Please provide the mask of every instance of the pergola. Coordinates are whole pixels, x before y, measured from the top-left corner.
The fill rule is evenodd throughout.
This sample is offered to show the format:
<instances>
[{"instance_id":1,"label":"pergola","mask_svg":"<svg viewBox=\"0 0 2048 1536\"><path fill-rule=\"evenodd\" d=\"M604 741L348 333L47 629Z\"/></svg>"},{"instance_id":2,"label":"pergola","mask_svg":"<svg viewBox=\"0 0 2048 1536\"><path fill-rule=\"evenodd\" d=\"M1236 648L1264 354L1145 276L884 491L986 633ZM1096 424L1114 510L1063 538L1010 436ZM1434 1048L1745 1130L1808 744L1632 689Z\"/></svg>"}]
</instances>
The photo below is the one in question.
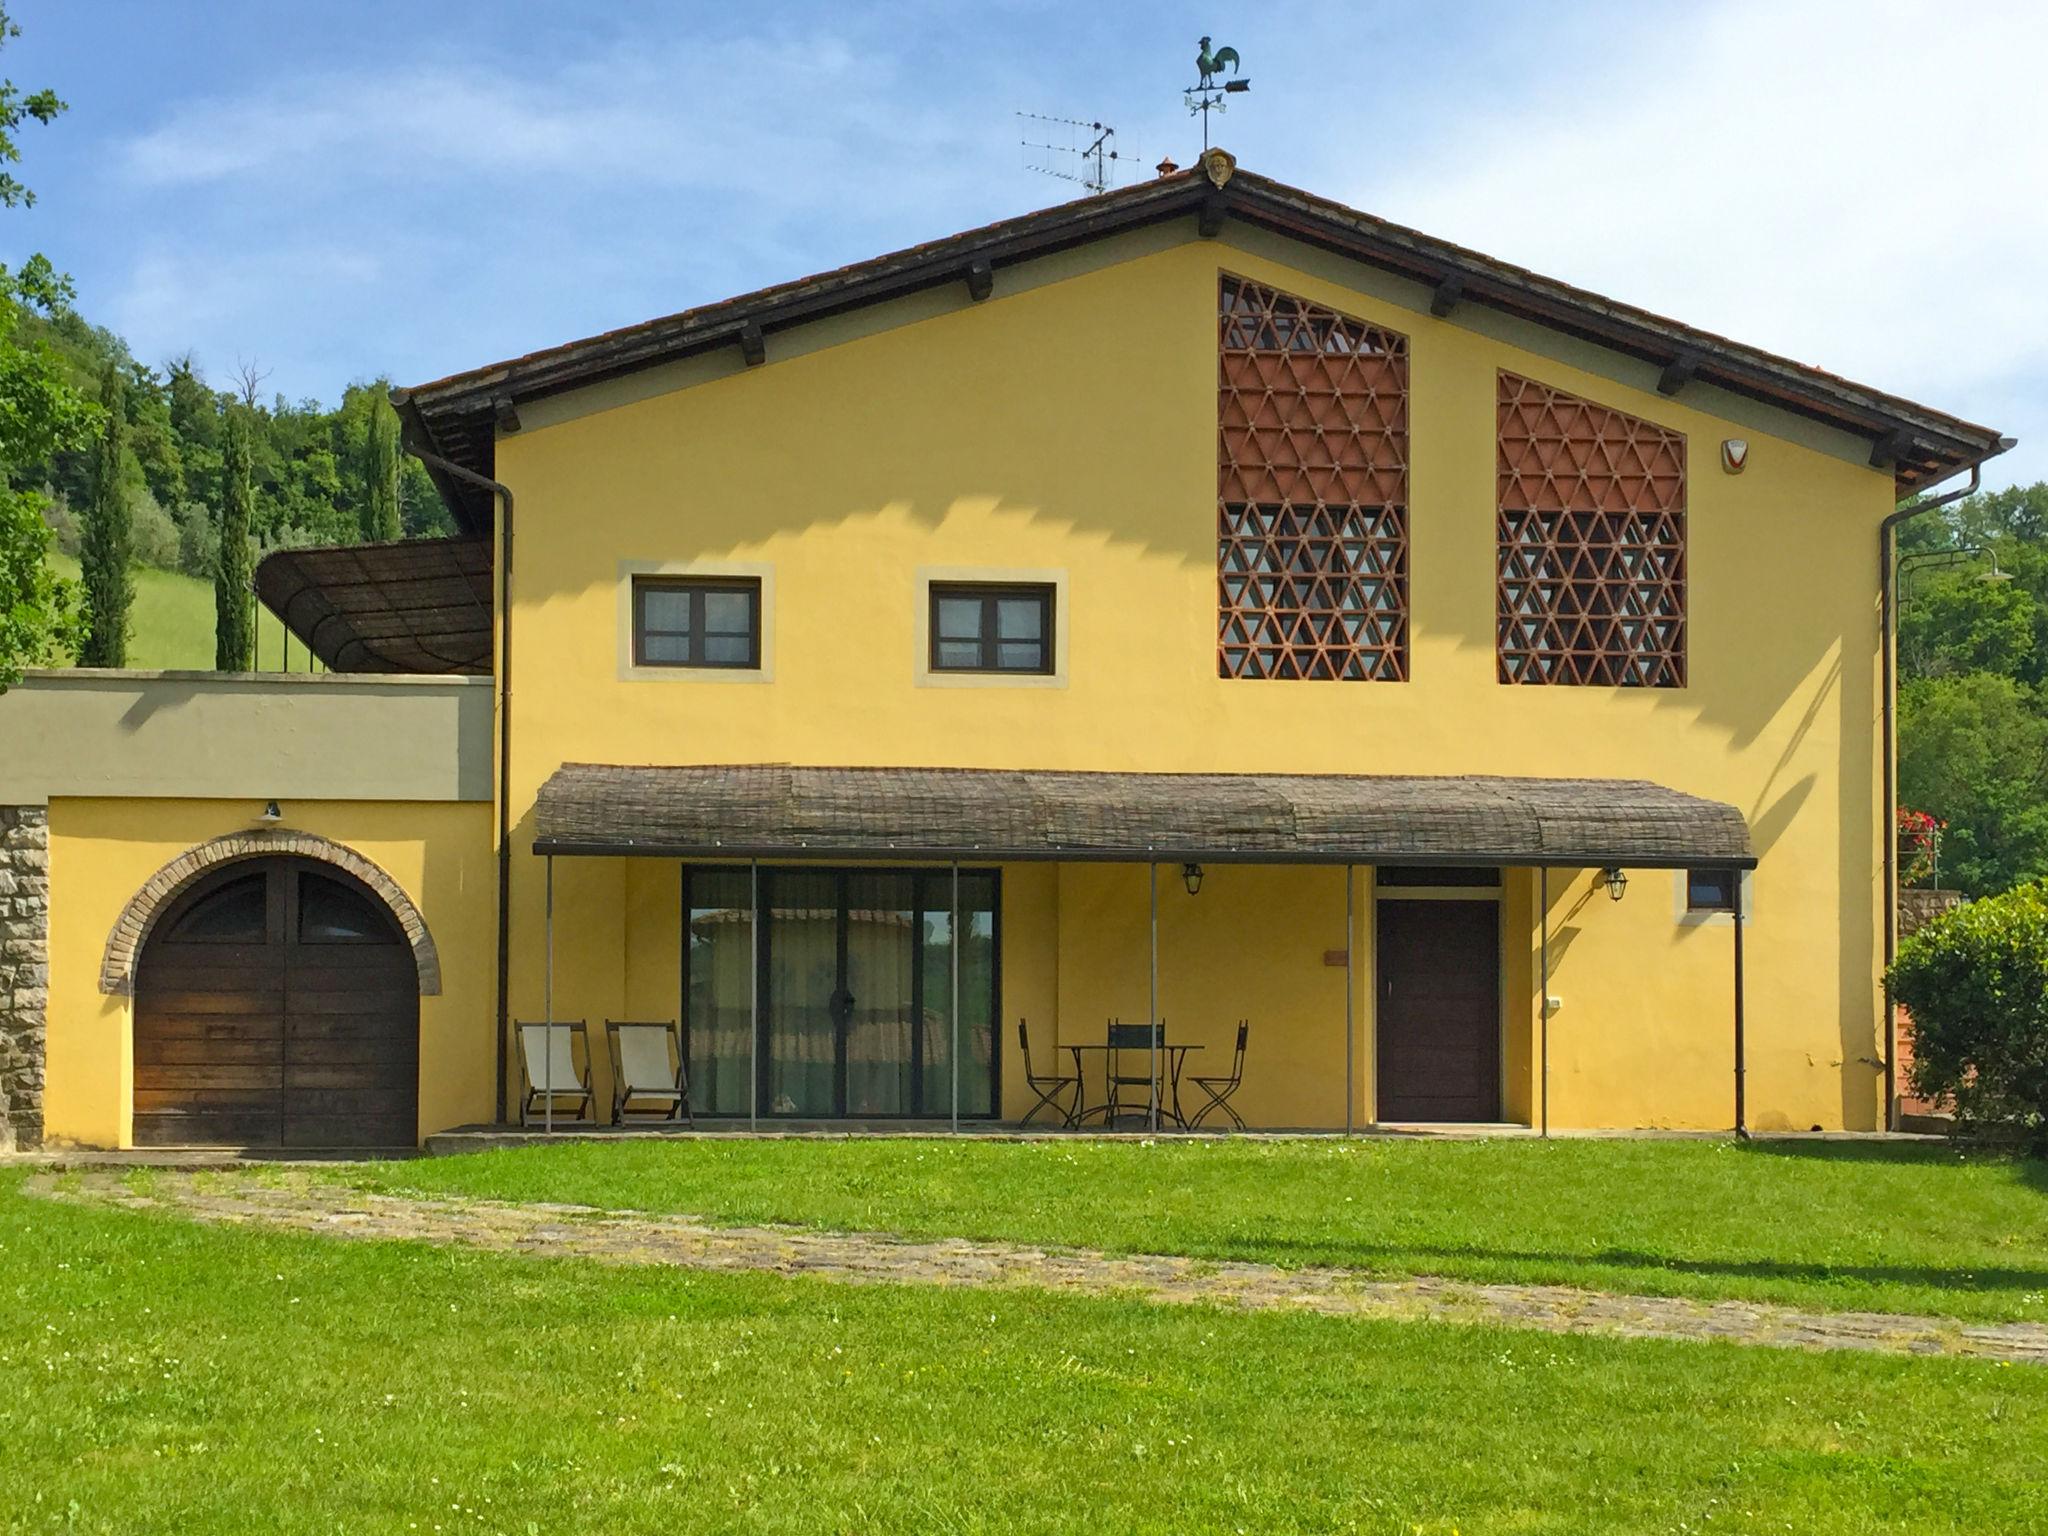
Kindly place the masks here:
<instances>
[{"instance_id":1,"label":"pergola","mask_svg":"<svg viewBox=\"0 0 2048 1536\"><path fill-rule=\"evenodd\" d=\"M1150 1002L1158 1015L1158 865L1242 863L1340 866L1345 869L1346 1132L1354 1127L1354 869L1361 864L1523 866L1539 870L1542 1128L1548 1134L1549 872L1553 869L1755 868L1749 829L1736 808L1640 780L1443 776L1093 772L952 768L820 767L773 764L662 766L564 764L543 784L536 802L534 853L546 859L546 1013L553 1023L553 861L562 855L746 861L751 875L758 978L760 863L890 858L950 865L956 930L962 861L1143 863L1150 871ZM1739 898L1733 912L1734 1113L1737 1136L1747 1135L1744 1096L1743 920ZM953 1128L958 1129L959 952L952 952ZM1148 1120L1157 1129L1161 1086L1155 1054ZM752 1004L756 1052L760 1026L758 979ZM759 1124L758 1075L748 1123Z\"/></svg>"}]
</instances>

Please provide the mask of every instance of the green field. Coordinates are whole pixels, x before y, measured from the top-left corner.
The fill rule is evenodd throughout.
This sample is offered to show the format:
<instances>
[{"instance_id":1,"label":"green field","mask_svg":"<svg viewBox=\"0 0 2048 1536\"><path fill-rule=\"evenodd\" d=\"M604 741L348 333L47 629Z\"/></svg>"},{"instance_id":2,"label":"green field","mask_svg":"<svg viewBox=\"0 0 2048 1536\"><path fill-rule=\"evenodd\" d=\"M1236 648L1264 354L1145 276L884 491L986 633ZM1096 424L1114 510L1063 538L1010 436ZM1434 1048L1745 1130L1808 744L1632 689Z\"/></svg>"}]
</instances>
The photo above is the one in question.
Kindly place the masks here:
<instances>
[{"instance_id":1,"label":"green field","mask_svg":"<svg viewBox=\"0 0 2048 1536\"><path fill-rule=\"evenodd\" d=\"M149 670L211 670L214 662L215 602L212 583L180 573L145 567L134 568L135 599L132 607L128 662L130 668ZM284 670L284 629L271 611L258 606L256 670L273 671ZM75 581L80 573L76 559L52 550L50 560L59 575ZM306 670L309 661L303 644L291 642L290 670Z\"/></svg>"},{"instance_id":2,"label":"green field","mask_svg":"<svg viewBox=\"0 0 2048 1536\"><path fill-rule=\"evenodd\" d=\"M1635 1533L1648 1531L1981 1532L2048 1529L2048 1370L2027 1366L1572 1337L1459 1325L1387 1323L968 1288L847 1286L816 1278L704 1273L196 1225L174 1216L60 1205L19 1194L20 1171L0 1174L0 1530L96 1532L1069 1532ZM850 1148L800 1147L817 1169Z\"/></svg>"},{"instance_id":3,"label":"green field","mask_svg":"<svg viewBox=\"0 0 2048 1536\"><path fill-rule=\"evenodd\" d=\"M1958 1152L1942 1144L1508 1139L1444 1142L1376 1138L1279 1142L1162 1139L1156 1146L1071 1137L1022 1142L886 1138L831 1143L733 1140L584 1143L354 1167L329 1175L384 1189L688 1213L727 1223L761 1222L1308 1264L1489 1281L1557 1283L1641 1293L1769 1300L1836 1310L1864 1309L2011 1320L2048 1320L2048 1161Z\"/></svg>"}]
</instances>

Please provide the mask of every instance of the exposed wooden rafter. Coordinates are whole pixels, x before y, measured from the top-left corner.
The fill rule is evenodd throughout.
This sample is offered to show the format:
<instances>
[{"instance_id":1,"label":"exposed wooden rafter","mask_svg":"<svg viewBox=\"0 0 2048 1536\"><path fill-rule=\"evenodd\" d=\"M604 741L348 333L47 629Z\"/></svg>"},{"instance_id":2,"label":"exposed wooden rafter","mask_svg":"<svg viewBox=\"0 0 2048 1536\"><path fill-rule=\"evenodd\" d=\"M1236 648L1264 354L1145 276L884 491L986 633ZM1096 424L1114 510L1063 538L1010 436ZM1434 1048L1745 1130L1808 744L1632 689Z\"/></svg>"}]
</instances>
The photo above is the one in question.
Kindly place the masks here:
<instances>
[{"instance_id":1,"label":"exposed wooden rafter","mask_svg":"<svg viewBox=\"0 0 2048 1536\"><path fill-rule=\"evenodd\" d=\"M1679 353L1666 363L1660 373L1657 385L1659 393L1672 397L1693 380L1699 369L1702 359L1696 351L1687 350Z\"/></svg>"},{"instance_id":2,"label":"exposed wooden rafter","mask_svg":"<svg viewBox=\"0 0 2048 1536\"><path fill-rule=\"evenodd\" d=\"M990 262L985 259L970 263L966 272L966 282L970 298L978 303L990 297L993 291L993 270Z\"/></svg>"}]
</instances>

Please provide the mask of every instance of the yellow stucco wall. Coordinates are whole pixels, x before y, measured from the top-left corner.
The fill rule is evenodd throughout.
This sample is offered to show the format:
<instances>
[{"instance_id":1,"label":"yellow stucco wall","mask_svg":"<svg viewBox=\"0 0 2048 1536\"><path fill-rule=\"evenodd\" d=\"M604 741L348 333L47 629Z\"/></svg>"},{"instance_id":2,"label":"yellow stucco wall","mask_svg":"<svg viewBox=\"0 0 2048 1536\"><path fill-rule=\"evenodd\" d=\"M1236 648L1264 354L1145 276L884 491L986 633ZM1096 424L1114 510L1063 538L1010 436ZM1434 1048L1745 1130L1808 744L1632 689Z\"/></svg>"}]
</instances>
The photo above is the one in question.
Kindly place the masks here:
<instances>
[{"instance_id":1,"label":"yellow stucco wall","mask_svg":"<svg viewBox=\"0 0 2048 1536\"><path fill-rule=\"evenodd\" d=\"M1701 408L1713 395L1658 396L1644 366L1470 317L1435 320L1413 293L1307 253L1194 239L1190 228L1036 287L1003 279L985 304L927 303L918 320L821 345L771 338L768 364L707 363L667 391L590 392L551 403L498 445L497 472L517 493L514 1012L536 1016L542 992L540 861L528 857L535 790L561 761L921 764L1103 769L1638 776L1738 806L1762 855L1749 947L1752 1122L1760 1127L1876 1124L1880 1079L1876 546L1892 481L1816 429L1746 405L1736 425ZM1215 666L1216 290L1219 270L1236 271L1404 332L1411 343L1411 681L1367 684L1221 681ZM1504 367L1683 431L1689 439L1690 678L1684 690L1505 687L1495 681L1494 375ZM1729 1123L1729 928L1679 922L1669 874L1641 872L1619 906L1581 877L1554 876L1550 1118L1558 1126ZM1241 1013L1260 1031L1243 1103L1265 1124L1341 1121L1341 974L1322 963L1342 942L1342 878L1322 870L1219 870L1193 901L1162 870L1162 1011L1220 1042ZM1074 868L1017 872L1006 885L1005 1051L1021 1011L1049 1045L1054 1029L1097 1039L1106 1013L1143 1014L1143 872ZM557 1016L675 1012L675 867L564 859L558 866ZM1063 688L918 686L919 571L933 566L1064 572L1070 639ZM624 676L618 644L623 567L633 562L764 566L772 575L769 682L645 680ZM1506 1110L1526 1121L1537 1106L1533 877L1507 885ZM1370 942L1361 938L1359 1095L1370 1103ZM1723 474L1717 446L1728 435L1751 441L1747 473ZM1020 1074L1006 1069L1008 1107L1019 1107Z\"/></svg>"},{"instance_id":2,"label":"yellow stucco wall","mask_svg":"<svg viewBox=\"0 0 2048 1536\"><path fill-rule=\"evenodd\" d=\"M132 1012L130 999L100 992L101 963L110 932L127 903L157 870L195 845L248 828L261 804L245 799L52 798L49 808L50 915L45 1114L45 1138L55 1145L124 1146L132 1143ZM292 801L285 804L285 826L343 843L377 864L407 893L428 925L442 964L442 991L420 1000L420 1133L488 1118L493 1114L494 867L490 805L476 803Z\"/></svg>"}]
</instances>

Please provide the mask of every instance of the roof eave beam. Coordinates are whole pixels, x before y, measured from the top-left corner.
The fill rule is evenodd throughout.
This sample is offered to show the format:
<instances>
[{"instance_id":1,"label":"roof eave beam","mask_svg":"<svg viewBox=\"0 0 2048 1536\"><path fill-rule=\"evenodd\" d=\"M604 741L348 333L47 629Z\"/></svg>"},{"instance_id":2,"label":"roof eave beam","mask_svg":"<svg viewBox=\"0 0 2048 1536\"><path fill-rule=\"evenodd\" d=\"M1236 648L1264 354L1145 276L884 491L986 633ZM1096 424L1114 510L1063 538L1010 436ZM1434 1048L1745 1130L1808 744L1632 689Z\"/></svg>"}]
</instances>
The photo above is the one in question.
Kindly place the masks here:
<instances>
[{"instance_id":1,"label":"roof eave beam","mask_svg":"<svg viewBox=\"0 0 2048 1536\"><path fill-rule=\"evenodd\" d=\"M1430 303L1430 313L1437 318L1444 318L1450 315L1464 297L1465 281L1463 273L1451 272L1443 276L1433 287Z\"/></svg>"},{"instance_id":2,"label":"roof eave beam","mask_svg":"<svg viewBox=\"0 0 2048 1536\"><path fill-rule=\"evenodd\" d=\"M1679 352L1662 368L1657 383L1657 391L1664 396L1674 396L1695 378L1703 360L1697 352L1688 350Z\"/></svg>"},{"instance_id":3,"label":"roof eave beam","mask_svg":"<svg viewBox=\"0 0 2048 1536\"><path fill-rule=\"evenodd\" d=\"M983 259L971 263L966 270L965 279L970 298L977 303L989 298L993 291L993 268L989 260Z\"/></svg>"},{"instance_id":4,"label":"roof eave beam","mask_svg":"<svg viewBox=\"0 0 2048 1536\"><path fill-rule=\"evenodd\" d=\"M766 360L765 334L761 326L754 322L748 322L739 329L736 337L745 365L750 368L762 365Z\"/></svg>"}]
</instances>

